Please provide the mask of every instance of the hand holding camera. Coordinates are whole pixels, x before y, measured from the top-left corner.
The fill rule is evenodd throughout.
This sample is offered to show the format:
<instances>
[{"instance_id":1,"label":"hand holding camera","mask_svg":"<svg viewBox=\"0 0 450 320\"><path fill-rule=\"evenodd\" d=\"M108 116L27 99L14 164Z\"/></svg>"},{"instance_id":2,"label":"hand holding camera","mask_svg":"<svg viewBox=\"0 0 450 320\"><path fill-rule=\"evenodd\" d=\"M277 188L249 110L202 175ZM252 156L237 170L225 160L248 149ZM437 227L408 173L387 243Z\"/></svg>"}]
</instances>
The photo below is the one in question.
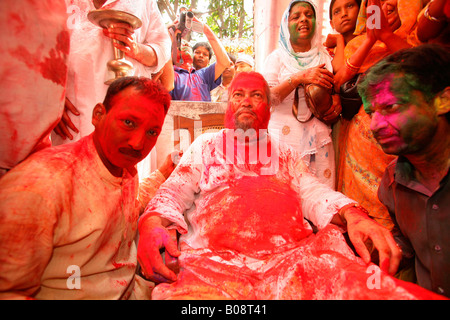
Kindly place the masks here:
<instances>
[{"instance_id":1,"label":"hand holding camera","mask_svg":"<svg viewBox=\"0 0 450 320\"><path fill-rule=\"evenodd\" d=\"M187 35L188 32L192 31L200 33L203 33L203 24L197 19L192 11L187 11L186 9L182 8L179 15L179 19L175 20L173 25L171 27L177 38L177 47L180 48L181 46L181 38Z\"/></svg>"}]
</instances>

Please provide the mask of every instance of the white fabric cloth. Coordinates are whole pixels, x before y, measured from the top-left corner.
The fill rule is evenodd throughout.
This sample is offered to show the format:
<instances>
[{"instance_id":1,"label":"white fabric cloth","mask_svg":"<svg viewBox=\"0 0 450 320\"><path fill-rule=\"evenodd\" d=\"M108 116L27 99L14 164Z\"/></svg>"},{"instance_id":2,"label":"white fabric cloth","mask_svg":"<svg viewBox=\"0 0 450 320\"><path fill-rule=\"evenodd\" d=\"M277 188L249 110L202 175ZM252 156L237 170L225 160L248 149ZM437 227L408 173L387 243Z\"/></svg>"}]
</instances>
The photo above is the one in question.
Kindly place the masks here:
<instances>
[{"instance_id":1,"label":"white fabric cloth","mask_svg":"<svg viewBox=\"0 0 450 320\"><path fill-rule=\"evenodd\" d=\"M215 133L205 133L195 140L184 154L177 167L171 175L161 187L147 207L142 219L152 212L157 212L161 216L171 221L182 235L180 240L187 243L191 248L198 249L207 248L207 239L201 237L202 226L213 217L202 217L202 213L207 207L209 197L227 188L234 180L238 180L244 177L254 177L259 175L270 176L276 180L290 185L292 189L298 193L303 217L310 221L320 229L326 226L341 207L354 201L322 184L310 173L304 163L292 148L271 138L272 154L268 163L264 165L246 165L239 151L237 158L223 155L223 142L225 138L232 136L232 130L225 129ZM260 141L252 143L252 147L267 145L267 137ZM303 221L304 229L311 229L307 222ZM243 144L237 143L236 150L243 148Z\"/></svg>"},{"instance_id":2,"label":"white fabric cloth","mask_svg":"<svg viewBox=\"0 0 450 320\"><path fill-rule=\"evenodd\" d=\"M76 127L80 130L79 134L73 133L75 141L93 132L94 128L91 122L93 109L96 104L104 100L108 87L104 82L114 76L107 70L107 62L114 59L113 49L111 39L102 34L102 29L89 21L86 15L92 10L96 10L91 0L66 0L69 12L73 12L66 21L71 31L71 48L69 58L69 70L66 96L80 112L80 117L69 114ZM158 57L158 65L153 67L147 67L129 57L125 58L132 63L135 69L129 75L143 76L151 78L153 73L158 72L171 57L171 41L155 0L110 0L105 2L104 7L125 11L135 15L142 20L142 26L133 33L138 43L147 44L154 49ZM63 140L53 132L52 139L53 146L71 142L69 139Z\"/></svg>"},{"instance_id":3,"label":"white fabric cloth","mask_svg":"<svg viewBox=\"0 0 450 320\"><path fill-rule=\"evenodd\" d=\"M223 130L217 133L205 134L196 139L184 155L176 169L150 202L142 219L156 212L173 222L182 235L180 239L181 254L178 259L180 271L175 282L158 284L152 292L152 299L251 299L415 299L431 299L433 294L417 286L400 281L384 273L376 265L367 265L351 251L338 228L328 222L343 206L354 201L318 182L292 148L266 137L250 144L250 150L264 150L258 157L263 164L252 161L244 161L244 154L235 151L243 147L241 143L235 143L231 130ZM379 286L375 290L368 286L368 270L374 270L379 277ZM320 230L314 235L302 216L313 222ZM271 150L269 159L264 157L267 149ZM263 149L269 142L272 147ZM248 152L250 160L253 153Z\"/></svg>"},{"instance_id":4,"label":"white fabric cloth","mask_svg":"<svg viewBox=\"0 0 450 320\"><path fill-rule=\"evenodd\" d=\"M66 25L67 17L65 2L46 0L41 1L0 1L0 50L2 54L2 62L0 66L0 86L2 94L0 96L0 175L25 159L29 154L51 145L50 132L58 122L62 114L64 106L64 96L67 74L67 59L69 52L69 33Z\"/></svg>"},{"instance_id":5,"label":"white fabric cloth","mask_svg":"<svg viewBox=\"0 0 450 320\"><path fill-rule=\"evenodd\" d=\"M226 87L222 84L219 85L219 86L212 90L211 91L211 101L214 102L227 102L228 100L228 87Z\"/></svg>"},{"instance_id":6,"label":"white fabric cloth","mask_svg":"<svg viewBox=\"0 0 450 320\"><path fill-rule=\"evenodd\" d=\"M98 156L91 135L77 142L43 150L34 154L5 175L0 181L0 259L0 296L7 299L28 296L40 299L149 299L152 285L139 278L139 286L135 289L135 272L137 263L135 239L139 212L139 205L137 200L138 186L137 174L133 176L125 170L123 177L114 177L106 168ZM151 197L164 179L156 175L153 183L147 182L145 198ZM77 286L76 274L79 281Z\"/></svg>"}]
</instances>

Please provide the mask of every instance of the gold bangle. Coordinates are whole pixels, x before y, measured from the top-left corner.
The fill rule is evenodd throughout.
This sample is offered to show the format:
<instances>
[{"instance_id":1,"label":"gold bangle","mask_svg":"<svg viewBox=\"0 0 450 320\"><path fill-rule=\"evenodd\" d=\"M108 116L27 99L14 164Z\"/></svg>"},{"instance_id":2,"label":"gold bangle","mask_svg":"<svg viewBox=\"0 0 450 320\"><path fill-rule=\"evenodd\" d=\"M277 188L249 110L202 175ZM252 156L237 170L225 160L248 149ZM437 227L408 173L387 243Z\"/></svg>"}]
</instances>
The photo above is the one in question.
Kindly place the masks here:
<instances>
[{"instance_id":1,"label":"gold bangle","mask_svg":"<svg viewBox=\"0 0 450 320\"><path fill-rule=\"evenodd\" d=\"M351 59L349 57L346 61L346 64L349 69L354 72L358 72L360 67L357 67L351 64L349 60Z\"/></svg>"},{"instance_id":2,"label":"gold bangle","mask_svg":"<svg viewBox=\"0 0 450 320\"><path fill-rule=\"evenodd\" d=\"M429 14L429 5L428 5L424 12L424 15L429 21L443 23L441 22L445 22L445 21L434 17Z\"/></svg>"}]
</instances>

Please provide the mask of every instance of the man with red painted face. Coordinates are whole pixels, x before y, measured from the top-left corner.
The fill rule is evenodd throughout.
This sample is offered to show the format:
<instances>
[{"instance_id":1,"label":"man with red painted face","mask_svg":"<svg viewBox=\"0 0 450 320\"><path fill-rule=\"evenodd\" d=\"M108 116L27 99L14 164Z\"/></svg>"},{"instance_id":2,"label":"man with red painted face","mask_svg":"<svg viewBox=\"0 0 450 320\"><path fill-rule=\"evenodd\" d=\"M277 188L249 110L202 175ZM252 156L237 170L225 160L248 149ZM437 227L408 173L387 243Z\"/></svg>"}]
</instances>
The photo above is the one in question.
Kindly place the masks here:
<instances>
[{"instance_id":1,"label":"man with red painted face","mask_svg":"<svg viewBox=\"0 0 450 320\"><path fill-rule=\"evenodd\" d=\"M152 292L152 299L385 299L434 298L438 296L426 290L392 278L385 271L395 273L400 253L391 234L368 217L357 203L322 183L312 174L296 152L289 146L276 140L267 130L270 117L270 88L261 74L254 72L243 72L236 75L229 88L229 104L226 112L225 129L219 132L205 134L197 138L184 155L176 169L150 202L139 222L138 260L146 277L172 283L160 283ZM381 253L381 269L370 262L369 254L362 242L368 236ZM164 265L160 253L161 248L178 259L180 270L178 276ZM339 228L331 223L343 224L346 219L350 237L363 259L356 257L346 243ZM368 267L378 278L377 291L368 287ZM167 228L176 228L181 234L179 251ZM315 235L306 219L315 225L319 230Z\"/></svg>"},{"instance_id":2,"label":"man with red painted face","mask_svg":"<svg viewBox=\"0 0 450 320\"><path fill-rule=\"evenodd\" d=\"M152 285L135 275L136 263L136 251L135 240L138 218L141 204L137 202L139 181L135 165L145 157L154 146L162 127L170 102L170 94L159 84L146 78L129 77L117 80L111 84L103 103L99 103L94 107L92 119L95 129L92 134L74 143L45 149L34 154L5 175L0 181L0 297L8 299L29 297L39 299L111 299L148 298ZM165 179L156 171L147 185L146 196L150 195Z\"/></svg>"},{"instance_id":3,"label":"man with red painted face","mask_svg":"<svg viewBox=\"0 0 450 320\"><path fill-rule=\"evenodd\" d=\"M414 258L418 284L428 289L450 297L450 278L448 274L450 267L450 184L449 180L450 154L450 55L448 51L436 45L425 45L401 51L386 58L370 69L364 80L359 86L359 91L363 99L365 111L371 116L370 130L385 153L399 156L387 168L381 181L378 193L380 201L387 207L395 225L393 232L396 240L402 247L405 260Z\"/></svg>"}]
</instances>

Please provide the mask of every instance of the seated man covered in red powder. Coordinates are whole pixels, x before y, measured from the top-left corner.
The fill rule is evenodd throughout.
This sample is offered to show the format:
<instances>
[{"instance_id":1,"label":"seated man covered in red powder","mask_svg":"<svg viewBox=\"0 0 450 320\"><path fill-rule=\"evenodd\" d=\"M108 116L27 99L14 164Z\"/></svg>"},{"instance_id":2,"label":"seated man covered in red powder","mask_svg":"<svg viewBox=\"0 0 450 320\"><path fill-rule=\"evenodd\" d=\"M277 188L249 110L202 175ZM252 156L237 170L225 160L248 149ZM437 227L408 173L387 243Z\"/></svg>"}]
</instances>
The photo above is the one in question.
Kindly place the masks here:
<instances>
[{"instance_id":1,"label":"seated man covered in red powder","mask_svg":"<svg viewBox=\"0 0 450 320\"><path fill-rule=\"evenodd\" d=\"M432 299L439 296L416 285L398 280L389 275L396 271L401 255L390 232L373 221L355 201L321 183L310 172L299 156L288 146L275 140L267 131L270 114L270 91L267 83L258 72L243 72L236 76L229 88L229 99L224 130L214 133L207 133L196 139L184 155L176 169L150 202L139 222L138 260L146 277L164 279L168 282L157 285L151 294L153 299ZM178 257L180 269L178 276L164 265L159 252L162 247L171 255ZM370 262L370 254L362 241L371 238L379 252L380 267ZM356 256L346 243L340 228L336 224L348 229L349 236L361 258ZM179 252L167 228L176 228L181 234ZM306 219L313 223L319 230L315 235Z\"/></svg>"}]
</instances>

